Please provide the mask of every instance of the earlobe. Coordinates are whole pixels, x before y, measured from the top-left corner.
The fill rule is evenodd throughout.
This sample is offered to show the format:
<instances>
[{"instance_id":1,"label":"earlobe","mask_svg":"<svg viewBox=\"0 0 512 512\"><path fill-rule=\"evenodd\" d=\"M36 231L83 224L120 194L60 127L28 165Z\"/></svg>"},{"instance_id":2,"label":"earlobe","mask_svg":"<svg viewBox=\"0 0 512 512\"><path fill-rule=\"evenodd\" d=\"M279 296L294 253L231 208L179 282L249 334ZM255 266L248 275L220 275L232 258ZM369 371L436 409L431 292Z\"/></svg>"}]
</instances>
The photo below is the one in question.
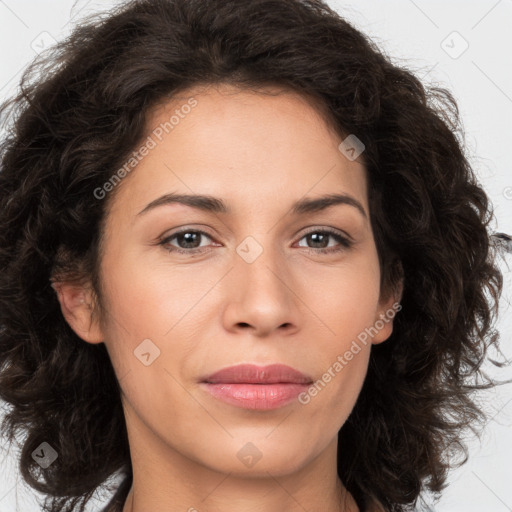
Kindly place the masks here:
<instances>
[{"instance_id":1,"label":"earlobe","mask_svg":"<svg viewBox=\"0 0 512 512\"><path fill-rule=\"evenodd\" d=\"M400 303L403 293L403 279L400 279L393 293L391 293L389 298L383 303L381 303L375 319L373 328L377 331L375 335L372 339L372 344L378 344L388 339L391 335L393 331L393 324L395 316L402 308Z\"/></svg>"},{"instance_id":2,"label":"earlobe","mask_svg":"<svg viewBox=\"0 0 512 512\"><path fill-rule=\"evenodd\" d=\"M369 330L373 330L374 334L372 337L371 342L373 344L378 344L383 342L388 339L391 335L393 330L393 319L389 317L387 313L380 313L374 322L373 327Z\"/></svg>"},{"instance_id":3,"label":"earlobe","mask_svg":"<svg viewBox=\"0 0 512 512\"><path fill-rule=\"evenodd\" d=\"M55 291L60 304L62 313L65 319L70 326L80 338L89 343L97 344L103 342L104 337L98 324L93 317L93 305L92 294L82 286L54 281L52 281L51 286Z\"/></svg>"}]
</instances>

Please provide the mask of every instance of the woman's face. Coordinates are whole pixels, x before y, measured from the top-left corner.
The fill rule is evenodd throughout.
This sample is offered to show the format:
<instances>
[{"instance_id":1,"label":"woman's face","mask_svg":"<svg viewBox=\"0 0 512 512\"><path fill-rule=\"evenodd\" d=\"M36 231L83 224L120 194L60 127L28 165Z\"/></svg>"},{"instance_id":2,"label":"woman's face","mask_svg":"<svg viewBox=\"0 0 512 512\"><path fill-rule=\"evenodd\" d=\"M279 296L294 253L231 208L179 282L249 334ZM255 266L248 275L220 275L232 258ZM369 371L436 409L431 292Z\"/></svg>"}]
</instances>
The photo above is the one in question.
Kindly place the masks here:
<instances>
[{"instance_id":1,"label":"woman's face","mask_svg":"<svg viewBox=\"0 0 512 512\"><path fill-rule=\"evenodd\" d=\"M366 374L371 345L388 339L392 329L389 312L396 297L380 303L378 256L370 225L365 170L360 161L350 159L338 147L343 140L330 131L315 109L300 96L290 93L270 96L223 87L206 90L193 89L152 112L149 120L145 155L120 184L107 220L101 275L107 306L101 324L89 321L90 310L78 301L67 300L74 312L63 308L66 318L83 339L94 344L104 340L120 383L133 456L166 454L166 460L180 460L224 473L287 474L309 463L336 443L338 432L352 410ZM219 369L241 364L285 364L319 382L314 389L286 384L268 386L254 401L255 385L209 386L202 381ZM192 205L158 199L169 194L207 196L211 199ZM349 200L309 208L304 205L330 194L345 195ZM288 392L287 400L275 401L272 392ZM209 389L225 390L226 400L215 395Z\"/></svg>"}]
</instances>

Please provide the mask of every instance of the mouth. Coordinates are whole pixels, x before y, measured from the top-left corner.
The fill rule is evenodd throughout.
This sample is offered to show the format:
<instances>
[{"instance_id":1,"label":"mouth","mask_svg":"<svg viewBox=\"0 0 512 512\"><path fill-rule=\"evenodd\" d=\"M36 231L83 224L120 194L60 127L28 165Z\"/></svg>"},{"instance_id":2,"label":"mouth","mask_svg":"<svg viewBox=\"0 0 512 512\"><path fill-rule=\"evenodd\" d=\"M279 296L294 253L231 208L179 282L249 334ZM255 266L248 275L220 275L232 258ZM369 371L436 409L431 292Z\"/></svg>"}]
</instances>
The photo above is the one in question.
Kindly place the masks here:
<instances>
[{"instance_id":1,"label":"mouth","mask_svg":"<svg viewBox=\"0 0 512 512\"><path fill-rule=\"evenodd\" d=\"M313 381L311 377L289 366L281 364L274 364L265 366L261 366L250 364L243 364L225 368L214 373L208 376L201 381L214 384L224 383L227 384L274 384L279 383L302 384L311 384Z\"/></svg>"},{"instance_id":2,"label":"mouth","mask_svg":"<svg viewBox=\"0 0 512 512\"><path fill-rule=\"evenodd\" d=\"M215 398L240 408L256 410L268 410L282 407L294 401L300 393L305 391L313 382L313 378L286 365L274 364L263 367L245 364L226 368L208 376L200 382L201 387Z\"/></svg>"}]
</instances>

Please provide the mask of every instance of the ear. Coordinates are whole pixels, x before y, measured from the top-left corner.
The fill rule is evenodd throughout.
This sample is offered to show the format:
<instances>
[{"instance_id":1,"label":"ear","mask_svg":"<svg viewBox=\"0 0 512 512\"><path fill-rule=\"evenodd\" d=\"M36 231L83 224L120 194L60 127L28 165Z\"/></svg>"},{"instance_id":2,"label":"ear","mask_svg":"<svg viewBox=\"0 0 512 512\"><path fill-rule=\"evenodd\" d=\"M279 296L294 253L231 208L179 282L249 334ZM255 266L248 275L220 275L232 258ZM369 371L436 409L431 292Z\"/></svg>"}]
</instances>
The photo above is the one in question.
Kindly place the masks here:
<instances>
[{"instance_id":1,"label":"ear","mask_svg":"<svg viewBox=\"0 0 512 512\"><path fill-rule=\"evenodd\" d=\"M103 342L104 338L103 334L99 326L99 322L95 319L93 314L95 306L92 290L88 287L64 282L55 281L52 279L51 285L57 295L61 308L62 313L67 322L77 335L85 341L89 343L96 344Z\"/></svg>"},{"instance_id":2,"label":"ear","mask_svg":"<svg viewBox=\"0 0 512 512\"><path fill-rule=\"evenodd\" d=\"M393 320L395 316L402 308L400 303L403 293L403 273L402 275L392 291L381 297L376 313L373 326L369 330L373 329L372 334L376 331L375 335L371 339L372 344L377 344L381 343L389 338L393 331ZM402 269L400 264L400 270Z\"/></svg>"}]
</instances>

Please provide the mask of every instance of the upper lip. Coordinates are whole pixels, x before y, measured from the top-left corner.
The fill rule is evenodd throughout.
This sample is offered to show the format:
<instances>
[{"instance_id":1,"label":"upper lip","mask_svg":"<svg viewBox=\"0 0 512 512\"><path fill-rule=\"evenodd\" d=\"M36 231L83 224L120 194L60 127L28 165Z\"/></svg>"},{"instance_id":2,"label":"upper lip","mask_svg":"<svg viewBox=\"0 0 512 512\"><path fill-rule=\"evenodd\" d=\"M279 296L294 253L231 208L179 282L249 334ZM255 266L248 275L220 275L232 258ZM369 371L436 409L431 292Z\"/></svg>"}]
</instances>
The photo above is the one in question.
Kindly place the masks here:
<instances>
[{"instance_id":1,"label":"upper lip","mask_svg":"<svg viewBox=\"0 0 512 512\"><path fill-rule=\"evenodd\" d=\"M309 376L289 366L281 364L273 364L265 366L260 366L252 364L242 364L222 369L206 377L202 382L215 383L252 383L259 384L286 383L292 383L309 384L313 382Z\"/></svg>"}]
</instances>

